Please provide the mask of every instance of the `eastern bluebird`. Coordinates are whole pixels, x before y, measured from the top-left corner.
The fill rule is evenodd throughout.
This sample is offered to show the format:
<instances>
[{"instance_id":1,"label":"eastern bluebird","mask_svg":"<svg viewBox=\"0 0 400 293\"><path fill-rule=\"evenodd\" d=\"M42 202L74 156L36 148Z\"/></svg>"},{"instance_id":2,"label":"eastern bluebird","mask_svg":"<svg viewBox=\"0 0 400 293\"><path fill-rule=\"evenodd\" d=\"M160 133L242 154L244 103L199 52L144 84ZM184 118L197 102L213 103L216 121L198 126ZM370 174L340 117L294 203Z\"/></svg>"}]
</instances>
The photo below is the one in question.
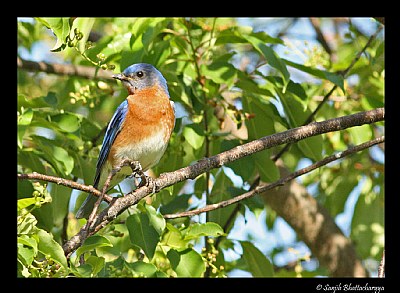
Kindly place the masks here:
<instances>
[{"instance_id":1,"label":"eastern bluebird","mask_svg":"<svg viewBox=\"0 0 400 293\"><path fill-rule=\"evenodd\" d=\"M103 141L96 167L96 171L93 186L102 188L111 170L120 165L123 160L139 161L143 172L157 164L166 150L170 137L175 125L175 111L174 104L170 99L166 80L160 72L150 64L138 63L128 67L120 74L113 75L113 78L120 80L128 91L129 95L119 106L109 122ZM88 218L98 198L90 193L76 214L76 218ZM114 176L110 188L133 172L127 165Z\"/></svg>"}]
</instances>

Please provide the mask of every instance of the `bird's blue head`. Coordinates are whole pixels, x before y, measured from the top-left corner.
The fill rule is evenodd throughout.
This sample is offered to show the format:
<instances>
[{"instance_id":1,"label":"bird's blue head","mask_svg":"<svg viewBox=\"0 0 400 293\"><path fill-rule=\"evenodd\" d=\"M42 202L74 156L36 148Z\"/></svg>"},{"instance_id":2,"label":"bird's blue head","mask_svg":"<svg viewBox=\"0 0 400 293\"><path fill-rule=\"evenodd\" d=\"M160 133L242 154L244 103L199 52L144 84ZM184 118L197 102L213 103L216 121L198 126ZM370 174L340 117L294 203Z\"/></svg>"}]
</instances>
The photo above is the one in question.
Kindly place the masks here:
<instances>
[{"instance_id":1,"label":"bird's blue head","mask_svg":"<svg viewBox=\"0 0 400 293\"><path fill-rule=\"evenodd\" d=\"M141 90L147 88L152 87L157 85L162 89L168 94L168 89L166 80L163 76L153 65L145 63L139 63L128 66L122 73L111 76L116 79L121 80L124 85L127 89L130 94L134 94L137 90Z\"/></svg>"}]
</instances>

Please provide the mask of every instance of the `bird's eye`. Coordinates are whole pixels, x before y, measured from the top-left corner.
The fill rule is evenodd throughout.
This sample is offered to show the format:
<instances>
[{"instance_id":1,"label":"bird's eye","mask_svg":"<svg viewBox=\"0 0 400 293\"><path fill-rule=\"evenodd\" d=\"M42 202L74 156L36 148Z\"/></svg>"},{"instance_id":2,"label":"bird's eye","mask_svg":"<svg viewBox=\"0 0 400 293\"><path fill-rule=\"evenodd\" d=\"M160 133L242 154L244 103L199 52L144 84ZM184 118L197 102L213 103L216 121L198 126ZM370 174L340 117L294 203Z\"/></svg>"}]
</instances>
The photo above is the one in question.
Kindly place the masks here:
<instances>
[{"instance_id":1,"label":"bird's eye","mask_svg":"<svg viewBox=\"0 0 400 293\"><path fill-rule=\"evenodd\" d=\"M138 77L140 78L144 76L144 75L143 71L138 71L137 74Z\"/></svg>"}]
</instances>

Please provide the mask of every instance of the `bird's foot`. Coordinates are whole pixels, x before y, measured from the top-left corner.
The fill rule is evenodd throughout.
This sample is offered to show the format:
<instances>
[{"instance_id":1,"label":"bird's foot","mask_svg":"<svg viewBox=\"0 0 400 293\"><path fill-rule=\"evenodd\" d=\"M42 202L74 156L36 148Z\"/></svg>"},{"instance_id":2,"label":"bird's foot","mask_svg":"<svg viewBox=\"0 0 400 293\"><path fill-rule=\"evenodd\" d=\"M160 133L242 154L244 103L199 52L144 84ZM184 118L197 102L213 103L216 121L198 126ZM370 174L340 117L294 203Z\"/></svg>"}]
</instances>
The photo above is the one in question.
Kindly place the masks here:
<instances>
[{"instance_id":1,"label":"bird's foot","mask_svg":"<svg viewBox=\"0 0 400 293\"><path fill-rule=\"evenodd\" d=\"M152 186L152 193L154 194L156 191L156 186L155 182L153 178L144 174L141 174L144 176L141 176L141 181L139 185L138 184L138 188L145 186L147 187Z\"/></svg>"},{"instance_id":2,"label":"bird's foot","mask_svg":"<svg viewBox=\"0 0 400 293\"><path fill-rule=\"evenodd\" d=\"M135 180L135 185L139 188L145 186L149 187L151 184L153 187L152 193L156 193L156 185L153 178L144 174L142 167L139 161L134 161L126 159L123 162L124 165L128 165L130 166L132 170L132 174L127 177L130 178L134 178ZM140 177L140 183L138 184L136 180L139 179Z\"/></svg>"}]
</instances>

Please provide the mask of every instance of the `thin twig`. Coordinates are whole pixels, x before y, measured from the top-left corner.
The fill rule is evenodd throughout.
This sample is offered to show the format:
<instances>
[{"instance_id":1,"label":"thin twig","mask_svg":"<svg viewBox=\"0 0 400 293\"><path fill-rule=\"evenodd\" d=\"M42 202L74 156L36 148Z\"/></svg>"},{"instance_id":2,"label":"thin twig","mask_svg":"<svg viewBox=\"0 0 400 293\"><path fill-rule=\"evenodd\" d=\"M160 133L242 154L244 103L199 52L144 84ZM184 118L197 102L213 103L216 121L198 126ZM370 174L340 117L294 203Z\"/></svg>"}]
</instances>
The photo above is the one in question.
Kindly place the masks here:
<instances>
[{"instance_id":1,"label":"thin twig","mask_svg":"<svg viewBox=\"0 0 400 293\"><path fill-rule=\"evenodd\" d=\"M316 38L325 50L329 55L332 55L332 50L325 37L320 27L320 21L319 19L314 17L310 17L309 19L312 26L317 36Z\"/></svg>"},{"instance_id":2,"label":"thin twig","mask_svg":"<svg viewBox=\"0 0 400 293\"><path fill-rule=\"evenodd\" d=\"M37 180L55 183L59 185L62 185L73 189L80 190L85 192L90 193L96 196L100 196L101 194L102 193L91 185L86 185L78 183L74 181L58 177L47 175L42 174L35 172L32 173L24 174L17 174L17 179L22 180ZM111 202L112 198L112 197L106 194L105 193L104 198L107 202Z\"/></svg>"},{"instance_id":3,"label":"thin twig","mask_svg":"<svg viewBox=\"0 0 400 293\"><path fill-rule=\"evenodd\" d=\"M215 204L211 204L199 209L183 212L175 214L167 214L163 217L167 219L172 219L182 217L192 216L211 211L216 209L225 207L238 202L249 198L261 193L265 192L278 186L280 186L295 178L310 172L325 165L329 163L365 149L377 144L384 143L384 136L381 137L356 146L348 148L347 150L330 156L323 159L317 162L299 170L288 175L271 184L262 184L257 187L253 190L228 200L223 201Z\"/></svg>"}]
</instances>

